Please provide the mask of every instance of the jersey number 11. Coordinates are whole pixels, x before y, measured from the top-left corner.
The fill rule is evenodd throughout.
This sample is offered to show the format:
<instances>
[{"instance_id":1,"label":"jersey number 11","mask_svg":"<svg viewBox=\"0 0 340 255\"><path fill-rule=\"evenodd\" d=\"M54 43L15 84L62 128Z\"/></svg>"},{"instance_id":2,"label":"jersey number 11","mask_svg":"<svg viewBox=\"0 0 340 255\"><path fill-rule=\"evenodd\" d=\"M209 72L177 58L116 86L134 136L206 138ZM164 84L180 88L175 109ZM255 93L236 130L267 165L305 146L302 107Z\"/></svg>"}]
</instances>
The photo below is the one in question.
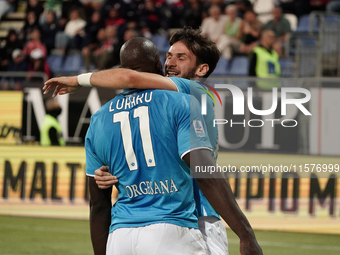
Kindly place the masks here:
<instances>
[{"instance_id":1,"label":"jersey number 11","mask_svg":"<svg viewBox=\"0 0 340 255\"><path fill-rule=\"evenodd\" d=\"M143 150L146 163L148 167L152 167L156 166L154 157L154 153L152 143L150 130L149 111L148 106L142 106L133 110L133 118L139 118L139 127ZM138 170L138 165L136 155L133 146L132 141L132 137L131 126L129 116L130 112L126 111L122 111L113 115L113 123L120 122L120 127L125 155L126 160L130 171Z\"/></svg>"}]
</instances>

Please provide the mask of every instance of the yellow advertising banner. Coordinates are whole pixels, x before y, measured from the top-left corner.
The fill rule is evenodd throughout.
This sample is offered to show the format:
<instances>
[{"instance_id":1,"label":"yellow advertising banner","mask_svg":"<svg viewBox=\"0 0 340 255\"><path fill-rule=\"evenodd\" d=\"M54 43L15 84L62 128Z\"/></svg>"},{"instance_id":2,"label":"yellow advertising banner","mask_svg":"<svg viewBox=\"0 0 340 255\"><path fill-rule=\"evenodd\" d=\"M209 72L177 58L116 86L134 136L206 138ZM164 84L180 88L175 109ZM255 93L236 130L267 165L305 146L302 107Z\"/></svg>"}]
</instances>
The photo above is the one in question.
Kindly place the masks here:
<instances>
[{"instance_id":1,"label":"yellow advertising banner","mask_svg":"<svg viewBox=\"0 0 340 255\"><path fill-rule=\"evenodd\" d=\"M21 133L22 117L22 113L23 91L0 91L0 145L4 144L8 145L9 144L17 144L22 142L20 137Z\"/></svg>"},{"instance_id":2,"label":"yellow advertising banner","mask_svg":"<svg viewBox=\"0 0 340 255\"><path fill-rule=\"evenodd\" d=\"M56 217L68 217L83 218L88 216L88 192L86 183L85 166L85 152L84 147L52 147L30 146L0 146L0 190L1 194L0 205L0 213L13 215L49 216Z\"/></svg>"},{"instance_id":3,"label":"yellow advertising banner","mask_svg":"<svg viewBox=\"0 0 340 255\"><path fill-rule=\"evenodd\" d=\"M222 152L219 156L218 165L228 178L238 203L254 227L258 229L274 229L278 230L335 233L340 234L340 210L339 206L340 198L340 178L338 177L339 161L337 157L322 157L294 155L240 153L228 153ZM52 147L30 146L0 146L0 214L51 217L88 218L89 210L88 204L89 194L85 171L85 152L84 147ZM322 167L326 163L329 172L321 173ZM290 166L293 171L285 172L286 166ZM329 170L333 167L332 174Z\"/></svg>"}]
</instances>

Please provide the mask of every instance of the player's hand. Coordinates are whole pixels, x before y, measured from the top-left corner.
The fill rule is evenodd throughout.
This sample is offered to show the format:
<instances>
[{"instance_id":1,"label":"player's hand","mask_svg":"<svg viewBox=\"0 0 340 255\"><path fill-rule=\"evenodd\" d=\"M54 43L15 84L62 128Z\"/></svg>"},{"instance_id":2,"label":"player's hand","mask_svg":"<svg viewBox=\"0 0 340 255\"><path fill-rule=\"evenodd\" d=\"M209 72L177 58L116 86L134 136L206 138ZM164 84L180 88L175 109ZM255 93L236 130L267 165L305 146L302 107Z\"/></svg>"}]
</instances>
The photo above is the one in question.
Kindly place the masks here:
<instances>
[{"instance_id":1,"label":"player's hand","mask_svg":"<svg viewBox=\"0 0 340 255\"><path fill-rule=\"evenodd\" d=\"M262 250L257 241L255 238L250 238L252 239L248 239L242 240L240 242L240 254L243 255L263 255L263 254Z\"/></svg>"},{"instance_id":2,"label":"player's hand","mask_svg":"<svg viewBox=\"0 0 340 255\"><path fill-rule=\"evenodd\" d=\"M95 175L94 179L95 179L97 184L100 189L105 189L109 188L118 182L118 178L115 176L111 175L111 174L109 171L109 167L107 166L103 166L101 167L95 171Z\"/></svg>"},{"instance_id":3,"label":"player's hand","mask_svg":"<svg viewBox=\"0 0 340 255\"><path fill-rule=\"evenodd\" d=\"M78 83L77 76L72 76L68 77L61 77L49 79L49 80L45 82L43 89L44 90L44 94L46 94L54 88L55 89L52 96L54 98L57 94L62 95L74 92L81 88L81 87Z\"/></svg>"}]
</instances>

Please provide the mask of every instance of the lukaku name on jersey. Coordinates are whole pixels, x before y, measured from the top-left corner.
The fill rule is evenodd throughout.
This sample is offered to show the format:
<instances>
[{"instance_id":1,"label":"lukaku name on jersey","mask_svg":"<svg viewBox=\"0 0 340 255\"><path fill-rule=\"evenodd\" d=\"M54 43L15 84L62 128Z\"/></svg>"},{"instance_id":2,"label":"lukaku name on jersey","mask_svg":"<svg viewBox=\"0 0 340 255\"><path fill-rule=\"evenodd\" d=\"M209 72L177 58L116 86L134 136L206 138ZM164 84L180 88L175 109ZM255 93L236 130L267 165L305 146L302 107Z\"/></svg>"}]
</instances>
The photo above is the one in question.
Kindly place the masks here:
<instances>
[{"instance_id":1,"label":"lukaku name on jersey","mask_svg":"<svg viewBox=\"0 0 340 255\"><path fill-rule=\"evenodd\" d=\"M126 110L132 108L137 105L144 103L149 103L152 99L152 93L154 92L150 91L152 92L147 92L139 94L136 93L118 100L117 101L115 107L113 106L114 102L111 102L109 109L110 113L111 112L115 111L115 109L120 110Z\"/></svg>"},{"instance_id":2,"label":"lukaku name on jersey","mask_svg":"<svg viewBox=\"0 0 340 255\"><path fill-rule=\"evenodd\" d=\"M143 195L150 195L165 194L169 194L173 192L177 192L179 191L173 179L169 179L171 180L163 180L165 181L159 180L158 182L154 181L143 181L138 184L134 184L125 186L124 187L129 198L131 198Z\"/></svg>"}]
</instances>

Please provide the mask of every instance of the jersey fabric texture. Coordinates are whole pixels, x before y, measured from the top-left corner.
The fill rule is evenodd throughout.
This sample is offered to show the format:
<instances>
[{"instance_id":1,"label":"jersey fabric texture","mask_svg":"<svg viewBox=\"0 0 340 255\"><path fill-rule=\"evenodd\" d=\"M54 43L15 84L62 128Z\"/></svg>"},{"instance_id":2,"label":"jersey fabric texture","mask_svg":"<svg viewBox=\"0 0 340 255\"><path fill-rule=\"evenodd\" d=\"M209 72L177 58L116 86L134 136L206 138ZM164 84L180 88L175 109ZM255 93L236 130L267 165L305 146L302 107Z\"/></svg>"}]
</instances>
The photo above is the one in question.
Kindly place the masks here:
<instances>
[{"instance_id":1,"label":"jersey fabric texture","mask_svg":"<svg viewBox=\"0 0 340 255\"><path fill-rule=\"evenodd\" d=\"M205 121L208 134L213 150L213 155L216 161L217 158L218 144L217 142L218 138L218 133L217 126L213 127L213 122L215 114L214 113L214 105L213 100L209 97L207 97L207 114L203 116ZM201 103L201 95L206 93L201 89L209 89L201 83L197 82L198 81L189 80L181 78L173 77L169 78L174 82L177 87L179 92L192 95ZM194 195L197 207L199 217L204 216L212 216L220 218L217 212L213 208L207 200L199 188L196 180L194 178Z\"/></svg>"},{"instance_id":2,"label":"jersey fabric texture","mask_svg":"<svg viewBox=\"0 0 340 255\"><path fill-rule=\"evenodd\" d=\"M118 228L137 227L158 223L168 223L191 228L198 228L193 193L193 185L190 176L190 170L181 158L192 149L203 148L212 148L205 132L201 133L195 133L192 123L200 120L204 125L197 100L192 96L169 91L149 90L133 90L122 93L101 107L99 111L92 116L85 143L86 155L86 174L94 177L94 171L103 165L109 166L111 174L118 177L119 182L116 186L118 190L118 199L112 208L110 232Z\"/></svg>"}]
</instances>

